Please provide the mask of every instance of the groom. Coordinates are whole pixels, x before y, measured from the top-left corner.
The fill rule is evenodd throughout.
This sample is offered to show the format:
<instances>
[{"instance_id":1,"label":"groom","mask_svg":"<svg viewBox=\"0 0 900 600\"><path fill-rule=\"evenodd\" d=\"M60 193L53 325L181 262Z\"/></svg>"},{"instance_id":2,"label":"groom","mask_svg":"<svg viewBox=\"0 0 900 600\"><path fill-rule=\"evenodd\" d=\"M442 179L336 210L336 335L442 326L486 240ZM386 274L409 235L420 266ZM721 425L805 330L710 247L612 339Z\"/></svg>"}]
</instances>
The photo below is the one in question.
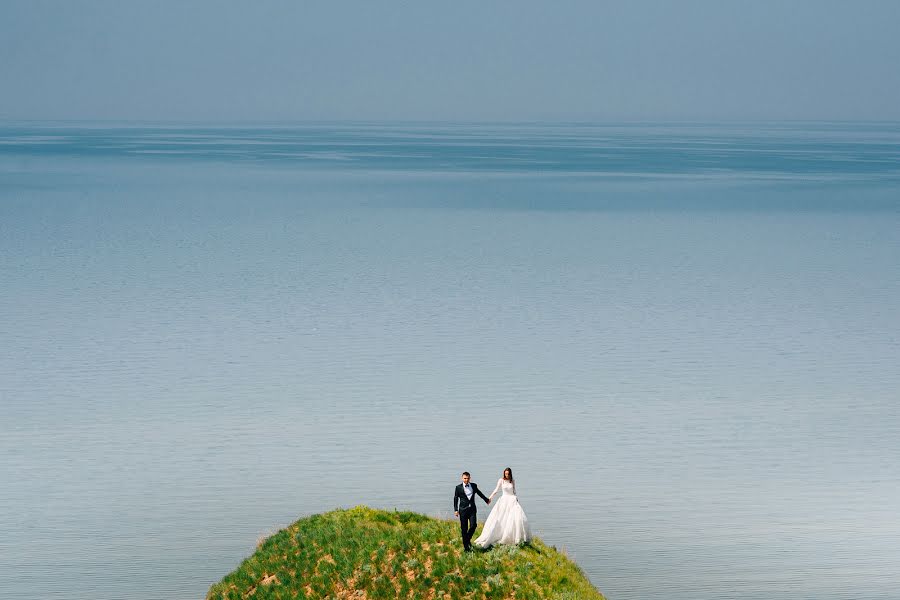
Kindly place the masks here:
<instances>
[{"instance_id":1,"label":"groom","mask_svg":"<svg viewBox=\"0 0 900 600\"><path fill-rule=\"evenodd\" d=\"M471 539L477 526L477 511L475 503L475 493L479 496L488 504L490 504L490 499L484 496L475 483L470 481L470 474L467 472L462 472L462 483L456 486L453 499L454 507L454 514L460 518L462 537L465 552L471 550Z\"/></svg>"}]
</instances>

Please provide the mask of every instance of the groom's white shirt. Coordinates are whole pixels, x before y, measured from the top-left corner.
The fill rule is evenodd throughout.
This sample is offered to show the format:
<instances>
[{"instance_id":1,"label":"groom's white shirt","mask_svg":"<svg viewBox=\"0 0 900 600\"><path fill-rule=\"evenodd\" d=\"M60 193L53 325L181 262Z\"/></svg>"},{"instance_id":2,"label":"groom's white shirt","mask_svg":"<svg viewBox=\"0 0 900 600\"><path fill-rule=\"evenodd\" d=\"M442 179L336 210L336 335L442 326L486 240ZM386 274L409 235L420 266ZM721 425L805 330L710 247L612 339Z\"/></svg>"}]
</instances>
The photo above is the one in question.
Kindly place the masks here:
<instances>
[{"instance_id":1,"label":"groom's white shirt","mask_svg":"<svg viewBox=\"0 0 900 600\"><path fill-rule=\"evenodd\" d=\"M473 496L473 492L470 484L464 484L464 491L466 495L469 500L472 500Z\"/></svg>"}]
</instances>

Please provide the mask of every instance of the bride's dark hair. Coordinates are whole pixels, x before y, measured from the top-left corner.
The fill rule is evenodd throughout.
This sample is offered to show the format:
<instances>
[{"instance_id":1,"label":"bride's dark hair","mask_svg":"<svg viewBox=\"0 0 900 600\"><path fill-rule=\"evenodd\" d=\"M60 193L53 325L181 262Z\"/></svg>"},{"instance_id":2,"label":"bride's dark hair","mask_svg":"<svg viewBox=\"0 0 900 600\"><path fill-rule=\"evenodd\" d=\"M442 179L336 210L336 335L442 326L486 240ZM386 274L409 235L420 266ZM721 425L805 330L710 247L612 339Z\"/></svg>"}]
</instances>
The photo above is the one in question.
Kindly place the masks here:
<instances>
[{"instance_id":1,"label":"bride's dark hair","mask_svg":"<svg viewBox=\"0 0 900 600\"><path fill-rule=\"evenodd\" d=\"M509 477L508 481L513 482L514 482L513 473L511 468L509 467L508 467L504 469L503 475L503 479L506 479L506 473L509 472Z\"/></svg>"}]
</instances>

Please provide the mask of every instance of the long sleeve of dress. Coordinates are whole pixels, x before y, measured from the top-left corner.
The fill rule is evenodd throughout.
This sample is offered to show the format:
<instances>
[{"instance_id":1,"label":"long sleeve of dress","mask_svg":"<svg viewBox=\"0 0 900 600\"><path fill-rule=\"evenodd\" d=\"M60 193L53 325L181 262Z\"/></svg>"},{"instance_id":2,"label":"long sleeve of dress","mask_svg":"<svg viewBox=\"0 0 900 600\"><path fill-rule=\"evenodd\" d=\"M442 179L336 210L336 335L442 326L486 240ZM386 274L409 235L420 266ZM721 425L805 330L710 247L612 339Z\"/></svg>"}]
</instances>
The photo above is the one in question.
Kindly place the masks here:
<instances>
[{"instance_id":1,"label":"long sleeve of dress","mask_svg":"<svg viewBox=\"0 0 900 600\"><path fill-rule=\"evenodd\" d=\"M495 488L489 497L491 499L500 491L503 479L501 479L503 478L499 479Z\"/></svg>"}]
</instances>

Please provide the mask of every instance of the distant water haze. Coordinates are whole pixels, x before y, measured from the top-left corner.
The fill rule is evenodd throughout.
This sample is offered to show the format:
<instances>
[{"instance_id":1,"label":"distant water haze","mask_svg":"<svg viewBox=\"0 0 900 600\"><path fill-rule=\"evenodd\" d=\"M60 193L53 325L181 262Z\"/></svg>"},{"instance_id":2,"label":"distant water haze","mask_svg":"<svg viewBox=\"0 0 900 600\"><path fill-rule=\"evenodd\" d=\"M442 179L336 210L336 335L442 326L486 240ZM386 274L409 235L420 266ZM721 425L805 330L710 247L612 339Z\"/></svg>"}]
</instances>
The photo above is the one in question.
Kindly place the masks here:
<instances>
[{"instance_id":1,"label":"distant water haze","mask_svg":"<svg viewBox=\"0 0 900 600\"><path fill-rule=\"evenodd\" d=\"M0 564L0 598L196 599L252 552L258 537L307 514L361 504L451 516L452 491L462 469L489 490L507 465L515 470L519 497L537 535L567 552L611 600L837 599L887 600L899 589L900 421L900 126L888 123L558 125L338 124L243 127L11 123L0 126Z\"/></svg>"},{"instance_id":2,"label":"distant water haze","mask_svg":"<svg viewBox=\"0 0 900 600\"><path fill-rule=\"evenodd\" d=\"M577 0L558 3L520 0L513 4L458 0L452 4L424 2L390 5L367 2L334 3L273 0L251 4L225 4L211 0L156 0L151 3L81 0L77 3L34 0L5 3L0 28L0 118L62 119L289 120L364 119L557 121L561 120L734 119L900 119L900 79L898 75L900 4L893 0L868 0L862 4L836 1L635 0L617 3Z\"/></svg>"}]
</instances>

